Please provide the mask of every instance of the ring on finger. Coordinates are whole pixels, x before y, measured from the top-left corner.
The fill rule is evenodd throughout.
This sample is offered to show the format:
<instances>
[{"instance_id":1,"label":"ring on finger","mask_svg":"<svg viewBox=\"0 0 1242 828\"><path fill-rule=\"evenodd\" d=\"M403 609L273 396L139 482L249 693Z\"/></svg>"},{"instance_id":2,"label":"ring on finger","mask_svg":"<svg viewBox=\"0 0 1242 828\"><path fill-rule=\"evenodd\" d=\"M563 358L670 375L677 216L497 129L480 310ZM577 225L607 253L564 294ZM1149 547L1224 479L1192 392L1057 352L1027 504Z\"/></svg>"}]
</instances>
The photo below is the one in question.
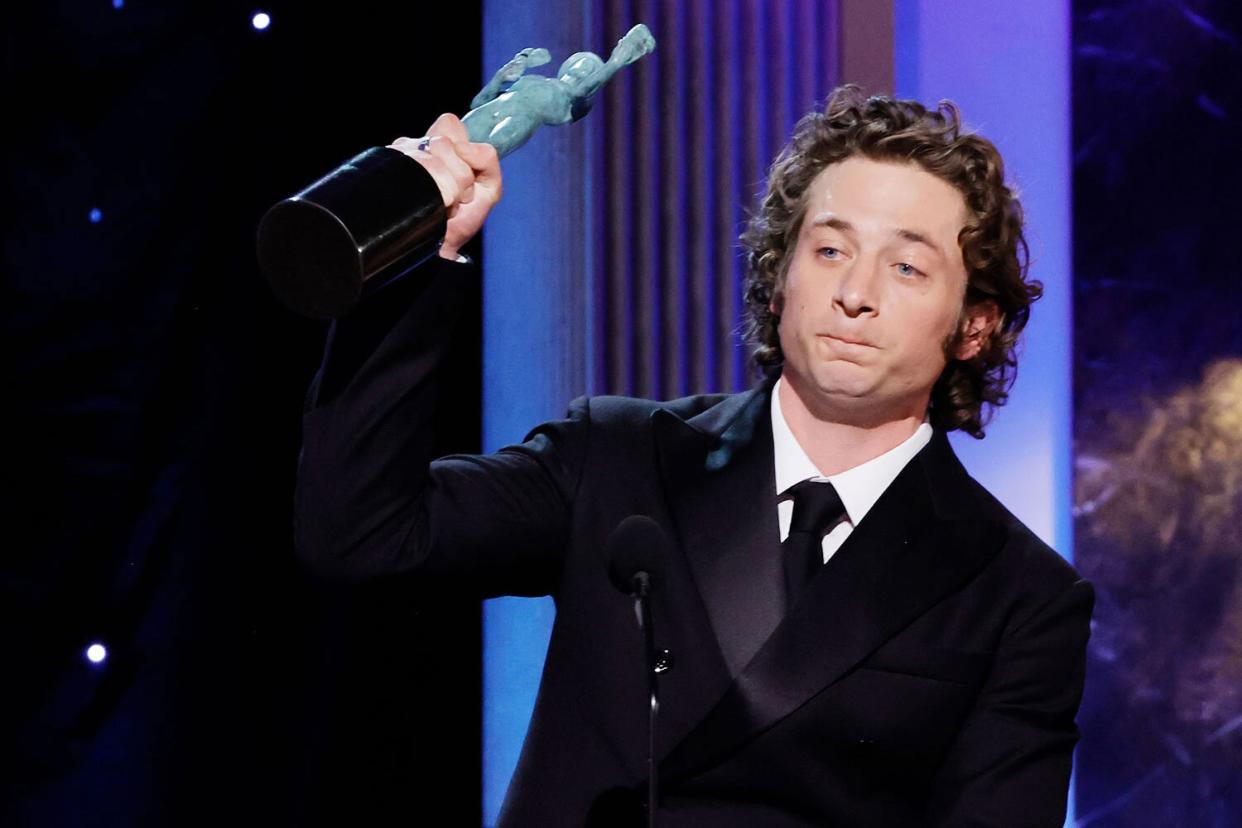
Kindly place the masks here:
<instances>
[{"instance_id":1,"label":"ring on finger","mask_svg":"<svg viewBox=\"0 0 1242 828\"><path fill-rule=\"evenodd\" d=\"M428 152L432 141L432 137L424 137L419 139L416 145L416 151Z\"/></svg>"}]
</instances>

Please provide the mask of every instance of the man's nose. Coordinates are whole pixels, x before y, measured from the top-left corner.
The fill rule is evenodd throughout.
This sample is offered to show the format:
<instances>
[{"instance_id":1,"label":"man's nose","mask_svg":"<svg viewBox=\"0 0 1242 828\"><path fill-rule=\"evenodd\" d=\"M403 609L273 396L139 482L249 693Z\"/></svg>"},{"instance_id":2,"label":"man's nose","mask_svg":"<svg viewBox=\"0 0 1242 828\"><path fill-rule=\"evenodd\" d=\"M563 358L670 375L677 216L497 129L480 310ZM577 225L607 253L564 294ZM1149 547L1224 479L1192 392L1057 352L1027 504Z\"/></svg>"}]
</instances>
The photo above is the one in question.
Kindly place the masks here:
<instances>
[{"instance_id":1,"label":"man's nose","mask_svg":"<svg viewBox=\"0 0 1242 828\"><path fill-rule=\"evenodd\" d=\"M878 310L878 296L881 274L879 261L873 257L859 257L845 269L834 296L834 303L843 309L847 315L853 317L866 314L875 314Z\"/></svg>"}]
</instances>

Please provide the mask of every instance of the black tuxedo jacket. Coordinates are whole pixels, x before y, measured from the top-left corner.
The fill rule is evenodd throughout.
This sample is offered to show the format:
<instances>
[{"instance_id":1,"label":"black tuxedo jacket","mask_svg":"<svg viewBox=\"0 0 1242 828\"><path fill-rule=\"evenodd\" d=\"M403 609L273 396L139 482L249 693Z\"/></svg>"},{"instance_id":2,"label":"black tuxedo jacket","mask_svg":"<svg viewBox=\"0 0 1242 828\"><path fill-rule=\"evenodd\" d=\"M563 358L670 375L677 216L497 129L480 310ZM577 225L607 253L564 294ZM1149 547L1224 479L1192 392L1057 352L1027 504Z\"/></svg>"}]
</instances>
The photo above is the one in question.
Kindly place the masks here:
<instances>
[{"instance_id":1,"label":"black tuxedo jacket","mask_svg":"<svg viewBox=\"0 0 1242 828\"><path fill-rule=\"evenodd\" d=\"M500 823L511 826L641 824L633 809L645 780L646 704L640 644L631 602L610 584L603 550L609 534L627 515L649 514L675 542L665 581L653 595L657 646L671 650L674 666L662 676L659 733L662 826L1060 826L1063 822L1092 598L1091 586L968 476L940 432L903 470L796 604L786 607L781 571L767 383L746 394L693 397L666 403L611 397L576 400L566 419L538 426L522 444L485 456L429 457L429 428L437 402L435 369L471 268L440 263L417 274L419 297L398 310L381 301L333 324L322 367L308 395L296 503L296 534L301 555L323 570L359 577L405 573L484 594L553 595L557 614L535 712Z\"/></svg>"}]
</instances>

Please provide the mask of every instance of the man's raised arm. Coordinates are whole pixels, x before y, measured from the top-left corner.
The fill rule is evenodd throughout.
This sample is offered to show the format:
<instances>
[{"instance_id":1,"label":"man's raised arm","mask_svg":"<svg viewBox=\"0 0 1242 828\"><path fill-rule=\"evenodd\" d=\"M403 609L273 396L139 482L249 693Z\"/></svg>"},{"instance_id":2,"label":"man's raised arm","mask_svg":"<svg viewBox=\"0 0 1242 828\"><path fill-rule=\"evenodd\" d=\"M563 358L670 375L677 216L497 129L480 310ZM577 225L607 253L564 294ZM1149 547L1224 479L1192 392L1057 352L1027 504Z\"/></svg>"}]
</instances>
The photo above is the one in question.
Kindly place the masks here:
<instances>
[{"instance_id":1,"label":"man's raised arm","mask_svg":"<svg viewBox=\"0 0 1242 828\"><path fill-rule=\"evenodd\" d=\"M458 118L444 114L422 139L399 138L392 146L426 168L440 188L449 219L441 256L370 296L330 326L322 364L307 394L295 500L295 540L300 557L324 574L361 578L415 571L452 579L481 594L538 594L549 589L564 542L568 511L568 487L579 455L571 450L581 417L543 426L525 443L486 457L449 457L434 462L433 416L438 406L453 405L441 396L438 378L453 329L478 276L474 264L460 261L457 251L478 232L501 193L500 166L493 146L470 143Z\"/></svg>"}]
</instances>

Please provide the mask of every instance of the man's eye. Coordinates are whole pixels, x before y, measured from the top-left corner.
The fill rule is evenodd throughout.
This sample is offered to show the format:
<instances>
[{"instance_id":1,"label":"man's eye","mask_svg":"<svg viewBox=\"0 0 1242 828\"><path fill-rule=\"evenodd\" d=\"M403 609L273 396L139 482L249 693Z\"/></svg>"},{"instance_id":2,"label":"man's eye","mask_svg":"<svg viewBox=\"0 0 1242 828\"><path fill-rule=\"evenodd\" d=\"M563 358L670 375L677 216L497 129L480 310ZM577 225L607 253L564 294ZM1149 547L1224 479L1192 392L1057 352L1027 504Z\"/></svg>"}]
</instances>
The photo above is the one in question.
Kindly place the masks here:
<instances>
[{"instance_id":1,"label":"man's eye","mask_svg":"<svg viewBox=\"0 0 1242 828\"><path fill-rule=\"evenodd\" d=\"M821 247L819 250L820 255L830 259L835 259L839 257L840 253L839 249L832 247Z\"/></svg>"},{"instance_id":2,"label":"man's eye","mask_svg":"<svg viewBox=\"0 0 1242 828\"><path fill-rule=\"evenodd\" d=\"M920 272L914 267L907 263L897 263L896 267L899 273L904 276L915 276Z\"/></svg>"}]
</instances>

